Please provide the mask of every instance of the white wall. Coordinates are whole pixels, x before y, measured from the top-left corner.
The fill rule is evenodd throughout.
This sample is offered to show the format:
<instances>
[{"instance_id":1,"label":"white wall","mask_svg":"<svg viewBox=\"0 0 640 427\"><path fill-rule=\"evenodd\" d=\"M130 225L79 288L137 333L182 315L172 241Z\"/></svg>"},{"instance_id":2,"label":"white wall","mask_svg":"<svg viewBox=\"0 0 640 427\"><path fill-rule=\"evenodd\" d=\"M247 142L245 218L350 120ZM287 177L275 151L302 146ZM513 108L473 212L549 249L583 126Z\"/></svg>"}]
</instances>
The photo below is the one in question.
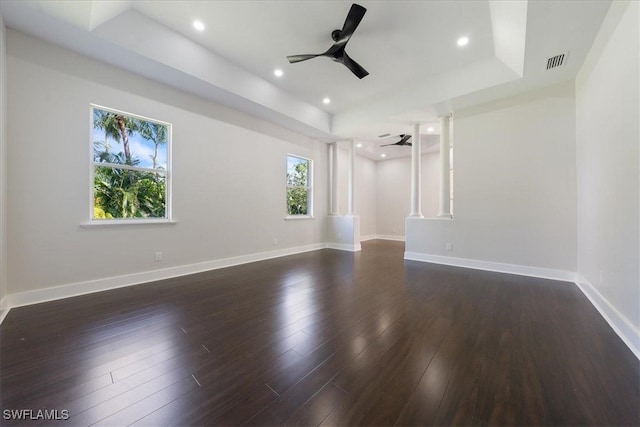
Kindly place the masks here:
<instances>
[{"instance_id":1,"label":"white wall","mask_svg":"<svg viewBox=\"0 0 640 427\"><path fill-rule=\"evenodd\" d=\"M376 231L376 175L375 162L365 157L359 156L356 151L354 170L354 208L357 220L346 218L330 218L327 233L327 237L330 247L351 250L359 250L361 239L369 239L375 237ZM349 167L351 162L349 155L349 142L337 142L337 199L338 205L335 211L340 215L346 215L349 210ZM360 230L352 230L357 226Z\"/></svg>"},{"instance_id":2,"label":"white wall","mask_svg":"<svg viewBox=\"0 0 640 427\"><path fill-rule=\"evenodd\" d=\"M349 157L349 151L347 145L339 142L337 144L337 159L338 163L337 167L338 171L337 188L337 198L338 202L337 211L340 215L346 215L348 212L348 175L350 158Z\"/></svg>"},{"instance_id":3,"label":"white wall","mask_svg":"<svg viewBox=\"0 0 640 427\"><path fill-rule=\"evenodd\" d=\"M640 114L639 102L640 84L639 47L640 8L638 2L614 2L576 80L578 222L577 268L583 288L640 356L640 253L639 246L640 224L639 196Z\"/></svg>"},{"instance_id":4,"label":"white wall","mask_svg":"<svg viewBox=\"0 0 640 427\"><path fill-rule=\"evenodd\" d=\"M437 217L439 210L439 198L440 176L440 156L439 151L426 153L422 155L421 174L421 208L423 216L427 218L433 218Z\"/></svg>"},{"instance_id":5,"label":"white wall","mask_svg":"<svg viewBox=\"0 0 640 427\"><path fill-rule=\"evenodd\" d=\"M377 234L384 236L396 236L403 239L405 233L405 220L410 212L411 172L411 157L398 158L378 161L376 165L377 189ZM421 195L422 213L424 217L436 217L438 212L439 194L439 152L429 152L422 155L421 170Z\"/></svg>"},{"instance_id":6,"label":"white wall","mask_svg":"<svg viewBox=\"0 0 640 427\"><path fill-rule=\"evenodd\" d=\"M451 257L571 272L576 270L576 221L575 110L573 84L567 83L527 94L456 112L454 151L454 220L408 220L406 251L421 256ZM447 241L453 244L453 252L445 251Z\"/></svg>"},{"instance_id":7,"label":"white wall","mask_svg":"<svg viewBox=\"0 0 640 427\"><path fill-rule=\"evenodd\" d=\"M7 255L6 251L7 235L6 219L7 215L7 177L6 173L7 169L6 151L7 131L7 104L6 99L7 87L6 28L1 14L0 17L0 321L5 308L3 304L4 299L7 294Z\"/></svg>"},{"instance_id":8,"label":"white wall","mask_svg":"<svg viewBox=\"0 0 640 427\"><path fill-rule=\"evenodd\" d=\"M359 156L356 152L354 173L355 213L359 217L360 231L359 235L363 238L368 238L376 234L376 177L375 162L365 157ZM348 187L350 158L349 149L349 143L337 143L337 158L338 162L337 199L338 203L337 212L341 215L346 215L348 212ZM331 241L336 240L336 236L329 231L328 237ZM341 220L340 224L346 223Z\"/></svg>"},{"instance_id":9,"label":"white wall","mask_svg":"<svg viewBox=\"0 0 640 427\"><path fill-rule=\"evenodd\" d=\"M361 238L375 237L377 228L376 223L377 218L376 213L377 208L376 201L376 196L377 192L376 185L376 162L365 157L360 156L356 156L355 175L355 206L357 215L360 217L360 234Z\"/></svg>"},{"instance_id":10,"label":"white wall","mask_svg":"<svg viewBox=\"0 0 640 427\"><path fill-rule=\"evenodd\" d=\"M377 190L377 234L385 236L395 236L400 237L404 235L404 221L410 211L410 177L411 173L410 158L407 157L378 161L376 166Z\"/></svg>"},{"instance_id":11,"label":"white wall","mask_svg":"<svg viewBox=\"0 0 640 427\"><path fill-rule=\"evenodd\" d=\"M10 30L7 34L9 75L8 110L8 205L8 281L10 294L39 289L262 252L320 244L325 241L327 206L327 152L325 144L277 127L244 114L197 98ZM89 196L89 103L94 103L173 123L173 210L177 225L140 225L94 228L80 227L88 218ZM285 221L285 177L287 152L314 159L314 199L315 219ZM164 251L164 262L154 263L154 251Z\"/></svg>"}]
</instances>

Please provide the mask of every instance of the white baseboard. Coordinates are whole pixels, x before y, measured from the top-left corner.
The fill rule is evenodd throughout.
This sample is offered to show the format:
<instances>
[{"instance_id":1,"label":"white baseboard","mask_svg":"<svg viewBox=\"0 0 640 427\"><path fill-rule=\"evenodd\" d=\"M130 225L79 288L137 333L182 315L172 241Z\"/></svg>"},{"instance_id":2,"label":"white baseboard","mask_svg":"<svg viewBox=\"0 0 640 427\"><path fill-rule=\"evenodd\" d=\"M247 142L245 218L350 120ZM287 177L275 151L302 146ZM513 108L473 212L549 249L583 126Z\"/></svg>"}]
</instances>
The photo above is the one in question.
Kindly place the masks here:
<instances>
[{"instance_id":1,"label":"white baseboard","mask_svg":"<svg viewBox=\"0 0 640 427\"><path fill-rule=\"evenodd\" d=\"M327 248L355 252L362 250L360 244L352 245L333 243L320 243L272 251L264 252L145 272L94 280L49 288L6 295L0 302L0 324L5 319L11 308L72 297L102 291L202 272L232 266ZM483 270L574 282L634 354L640 360L640 331L606 299L585 279L577 273L566 271L460 258L448 257L411 252L405 252L404 259ZM397 240L400 236L385 236L375 235L376 239Z\"/></svg>"},{"instance_id":2,"label":"white baseboard","mask_svg":"<svg viewBox=\"0 0 640 427\"><path fill-rule=\"evenodd\" d=\"M403 235L383 235L375 234L373 235L361 236L360 240L361 242L365 241L374 240L381 240L400 241L404 242L405 240L405 236Z\"/></svg>"},{"instance_id":3,"label":"white baseboard","mask_svg":"<svg viewBox=\"0 0 640 427\"><path fill-rule=\"evenodd\" d=\"M4 319L10 311L10 307L8 305L8 299L5 295L0 302L0 323L1 325Z\"/></svg>"},{"instance_id":4,"label":"white baseboard","mask_svg":"<svg viewBox=\"0 0 640 427\"><path fill-rule=\"evenodd\" d=\"M509 264L433 255L411 252L405 252L405 259L426 262L483 270L542 278L564 281L574 282L612 328L638 359L640 359L640 331L606 299L585 279L580 275L574 272Z\"/></svg>"},{"instance_id":5,"label":"white baseboard","mask_svg":"<svg viewBox=\"0 0 640 427\"><path fill-rule=\"evenodd\" d=\"M434 255L412 252L405 252L404 258L407 260L412 260L475 269L505 273L542 278L565 281L575 282L575 272L518 265L478 260Z\"/></svg>"},{"instance_id":6,"label":"white baseboard","mask_svg":"<svg viewBox=\"0 0 640 427\"><path fill-rule=\"evenodd\" d=\"M576 279L575 283L592 304L638 359L640 359L640 331L605 298L600 294L598 290L594 287L580 274L576 274Z\"/></svg>"},{"instance_id":7,"label":"white baseboard","mask_svg":"<svg viewBox=\"0 0 640 427\"><path fill-rule=\"evenodd\" d=\"M383 240L400 241L404 242L405 240L405 236L403 235L383 235L377 234L375 238L378 239Z\"/></svg>"},{"instance_id":8,"label":"white baseboard","mask_svg":"<svg viewBox=\"0 0 640 427\"><path fill-rule=\"evenodd\" d=\"M253 262L322 249L327 247L327 244L320 243L272 251L263 252L192 264L151 271L137 273L82 282L49 288L11 294L6 297L8 308L17 307L66 298L123 287L197 273Z\"/></svg>"},{"instance_id":9,"label":"white baseboard","mask_svg":"<svg viewBox=\"0 0 640 427\"><path fill-rule=\"evenodd\" d=\"M330 242L326 244L326 248L345 251L356 252L361 251L361 246L359 243L355 245L336 243Z\"/></svg>"}]
</instances>

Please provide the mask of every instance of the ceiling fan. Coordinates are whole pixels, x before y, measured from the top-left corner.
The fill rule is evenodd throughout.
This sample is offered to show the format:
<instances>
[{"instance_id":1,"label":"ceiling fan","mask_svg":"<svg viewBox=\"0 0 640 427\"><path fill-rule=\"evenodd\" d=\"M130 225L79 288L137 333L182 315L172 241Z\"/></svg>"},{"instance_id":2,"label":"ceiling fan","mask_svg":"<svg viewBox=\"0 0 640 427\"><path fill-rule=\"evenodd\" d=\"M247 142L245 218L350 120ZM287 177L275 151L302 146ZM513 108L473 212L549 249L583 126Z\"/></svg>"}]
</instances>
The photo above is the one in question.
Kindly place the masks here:
<instances>
[{"instance_id":1,"label":"ceiling fan","mask_svg":"<svg viewBox=\"0 0 640 427\"><path fill-rule=\"evenodd\" d=\"M398 142L390 144L386 144L380 146L382 147L387 146L397 145L398 146L412 146L412 143L408 142L409 139L411 139L412 135L402 134L398 136L401 138Z\"/></svg>"},{"instance_id":2,"label":"ceiling fan","mask_svg":"<svg viewBox=\"0 0 640 427\"><path fill-rule=\"evenodd\" d=\"M345 50L347 44L366 12L366 8L354 3L351 7L344 23L342 30L337 29L331 32L331 36L335 43L324 53L316 54L310 54L292 55L286 57L290 63L295 63L322 56L328 57L334 61L344 65L355 74L358 78L362 79L369 74L364 68L348 56Z\"/></svg>"}]
</instances>

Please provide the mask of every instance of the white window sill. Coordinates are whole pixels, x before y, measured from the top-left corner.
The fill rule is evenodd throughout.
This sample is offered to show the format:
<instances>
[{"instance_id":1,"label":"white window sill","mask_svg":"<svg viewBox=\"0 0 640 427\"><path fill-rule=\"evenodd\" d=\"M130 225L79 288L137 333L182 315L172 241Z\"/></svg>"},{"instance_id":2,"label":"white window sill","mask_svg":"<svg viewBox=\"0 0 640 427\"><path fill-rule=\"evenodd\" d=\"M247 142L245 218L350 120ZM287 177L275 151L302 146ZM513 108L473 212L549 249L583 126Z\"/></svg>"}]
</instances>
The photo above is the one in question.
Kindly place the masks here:
<instances>
[{"instance_id":1,"label":"white window sill","mask_svg":"<svg viewBox=\"0 0 640 427\"><path fill-rule=\"evenodd\" d=\"M95 220L91 220L87 222L80 224L82 228L98 228L119 226L138 225L172 225L177 223L177 221L169 219L163 218L158 219L115 219Z\"/></svg>"},{"instance_id":2,"label":"white window sill","mask_svg":"<svg viewBox=\"0 0 640 427\"><path fill-rule=\"evenodd\" d=\"M294 216L285 216L284 220L305 220L314 219L314 216L304 215L296 215Z\"/></svg>"}]
</instances>

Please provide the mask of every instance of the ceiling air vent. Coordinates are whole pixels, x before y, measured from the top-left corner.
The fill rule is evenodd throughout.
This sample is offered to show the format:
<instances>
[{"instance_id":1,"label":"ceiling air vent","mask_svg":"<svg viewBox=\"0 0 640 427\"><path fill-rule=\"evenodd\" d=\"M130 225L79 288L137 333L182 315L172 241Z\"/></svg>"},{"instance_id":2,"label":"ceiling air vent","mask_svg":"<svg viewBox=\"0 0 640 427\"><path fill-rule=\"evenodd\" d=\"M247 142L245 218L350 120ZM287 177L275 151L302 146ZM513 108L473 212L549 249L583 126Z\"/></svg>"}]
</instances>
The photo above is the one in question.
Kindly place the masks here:
<instances>
[{"instance_id":1,"label":"ceiling air vent","mask_svg":"<svg viewBox=\"0 0 640 427\"><path fill-rule=\"evenodd\" d=\"M568 57L568 53L563 53L558 55L548 58L546 68L548 70L555 68L557 68L565 64Z\"/></svg>"}]
</instances>

